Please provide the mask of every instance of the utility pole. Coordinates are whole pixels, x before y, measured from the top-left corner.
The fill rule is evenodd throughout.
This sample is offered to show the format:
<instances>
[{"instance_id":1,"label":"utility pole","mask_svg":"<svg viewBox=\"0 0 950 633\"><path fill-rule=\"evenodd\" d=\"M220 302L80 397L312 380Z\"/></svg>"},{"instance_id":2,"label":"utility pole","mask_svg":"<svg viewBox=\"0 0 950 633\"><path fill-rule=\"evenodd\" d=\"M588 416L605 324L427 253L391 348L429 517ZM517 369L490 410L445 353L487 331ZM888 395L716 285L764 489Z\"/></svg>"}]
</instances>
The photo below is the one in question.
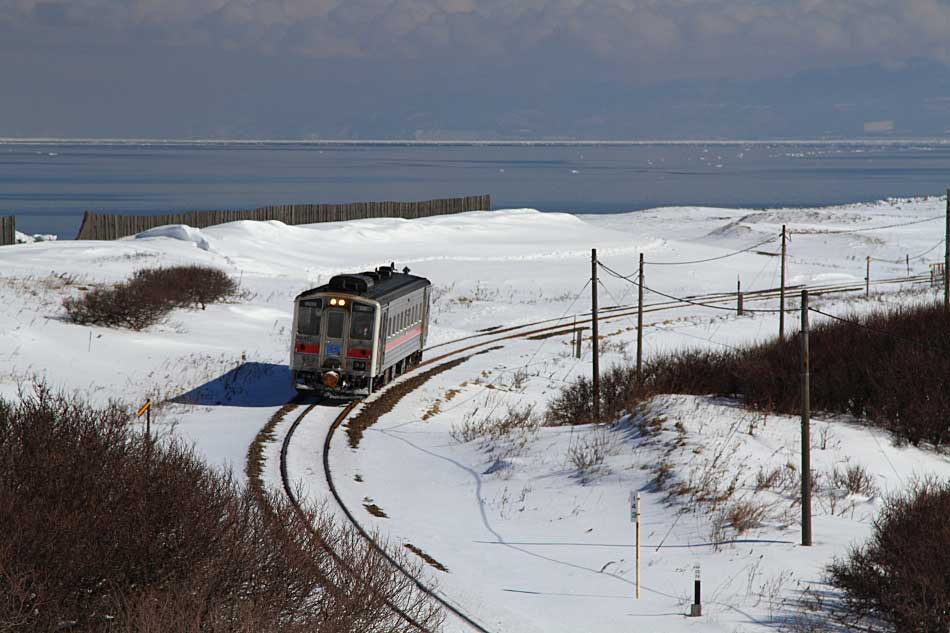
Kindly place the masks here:
<instances>
[{"instance_id":1,"label":"utility pole","mask_svg":"<svg viewBox=\"0 0 950 633\"><path fill-rule=\"evenodd\" d=\"M909 254L905 254L906 262L907 276L910 277L911 273L909 261Z\"/></svg>"},{"instance_id":2,"label":"utility pole","mask_svg":"<svg viewBox=\"0 0 950 633\"><path fill-rule=\"evenodd\" d=\"M871 257L867 255L866 260L866 298L869 298L869 294L870 272L870 267Z\"/></svg>"},{"instance_id":3,"label":"utility pole","mask_svg":"<svg viewBox=\"0 0 950 633\"><path fill-rule=\"evenodd\" d=\"M802 452L801 456L802 508L802 546L812 546L811 503L810 437L810 372L809 345L808 290L802 290L801 299L801 432Z\"/></svg>"},{"instance_id":4,"label":"utility pole","mask_svg":"<svg viewBox=\"0 0 950 633\"><path fill-rule=\"evenodd\" d=\"M786 272L786 225L783 225L782 229L781 262L781 278L780 301L779 326L779 340L784 341L785 317L785 294Z\"/></svg>"},{"instance_id":5,"label":"utility pole","mask_svg":"<svg viewBox=\"0 0 950 633\"><path fill-rule=\"evenodd\" d=\"M950 311L950 189L947 190L946 214L945 243L944 276L944 304L945 310Z\"/></svg>"},{"instance_id":6,"label":"utility pole","mask_svg":"<svg viewBox=\"0 0 950 633\"><path fill-rule=\"evenodd\" d=\"M592 344L593 364L592 375L593 423L600 423L600 392L599 359L598 320L598 303L597 252L596 248L592 250L592 276L591 280L592 294Z\"/></svg>"},{"instance_id":7,"label":"utility pole","mask_svg":"<svg viewBox=\"0 0 950 633\"><path fill-rule=\"evenodd\" d=\"M644 254L641 252L639 256L638 298L637 338L636 376L638 388L642 389L643 384L642 367L643 327L644 268Z\"/></svg>"}]
</instances>

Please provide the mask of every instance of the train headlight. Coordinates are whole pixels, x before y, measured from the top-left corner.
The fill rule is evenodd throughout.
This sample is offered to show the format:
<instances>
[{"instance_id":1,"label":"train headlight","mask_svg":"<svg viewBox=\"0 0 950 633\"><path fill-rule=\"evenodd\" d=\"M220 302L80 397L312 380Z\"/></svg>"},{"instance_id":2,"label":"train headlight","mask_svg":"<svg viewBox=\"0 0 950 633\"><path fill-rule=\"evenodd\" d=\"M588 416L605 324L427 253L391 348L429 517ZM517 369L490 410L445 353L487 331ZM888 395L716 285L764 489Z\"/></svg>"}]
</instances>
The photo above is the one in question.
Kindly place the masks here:
<instances>
[{"instance_id":1,"label":"train headlight","mask_svg":"<svg viewBox=\"0 0 950 633\"><path fill-rule=\"evenodd\" d=\"M334 306L337 305L337 299L335 298L331 298L329 303Z\"/></svg>"},{"instance_id":2,"label":"train headlight","mask_svg":"<svg viewBox=\"0 0 950 633\"><path fill-rule=\"evenodd\" d=\"M345 299L339 299L338 301L338 305L341 306L345 306L346 304L346 303Z\"/></svg>"}]
</instances>

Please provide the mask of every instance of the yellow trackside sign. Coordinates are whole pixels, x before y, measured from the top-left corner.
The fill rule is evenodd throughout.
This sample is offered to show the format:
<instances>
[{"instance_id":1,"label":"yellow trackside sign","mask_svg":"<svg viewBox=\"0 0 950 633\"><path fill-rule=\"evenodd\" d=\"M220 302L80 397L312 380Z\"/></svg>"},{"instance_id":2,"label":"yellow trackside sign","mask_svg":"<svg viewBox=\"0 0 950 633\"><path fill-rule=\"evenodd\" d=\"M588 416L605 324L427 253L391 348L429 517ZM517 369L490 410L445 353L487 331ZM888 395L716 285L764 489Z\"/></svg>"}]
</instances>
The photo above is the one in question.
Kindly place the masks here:
<instances>
[{"instance_id":1,"label":"yellow trackside sign","mask_svg":"<svg viewBox=\"0 0 950 633\"><path fill-rule=\"evenodd\" d=\"M137 410L136 417L141 417L146 411L150 409L151 405L150 398Z\"/></svg>"}]
</instances>

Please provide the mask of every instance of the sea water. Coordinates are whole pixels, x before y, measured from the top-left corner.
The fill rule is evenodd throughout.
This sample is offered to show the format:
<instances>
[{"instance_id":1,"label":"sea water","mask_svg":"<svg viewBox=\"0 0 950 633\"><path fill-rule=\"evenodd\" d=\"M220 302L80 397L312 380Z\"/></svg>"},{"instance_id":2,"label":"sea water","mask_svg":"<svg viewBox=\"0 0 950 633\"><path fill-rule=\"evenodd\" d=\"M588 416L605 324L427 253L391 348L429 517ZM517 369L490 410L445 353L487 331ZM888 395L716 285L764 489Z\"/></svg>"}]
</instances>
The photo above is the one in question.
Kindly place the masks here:
<instances>
[{"instance_id":1,"label":"sea water","mask_svg":"<svg viewBox=\"0 0 950 633\"><path fill-rule=\"evenodd\" d=\"M546 211L614 213L670 205L695 205L751 208L824 205L877 200L889 197L940 195L950 183L950 144L938 141L796 142L697 142L609 144L585 143L437 144L389 143L103 141L0 141L0 215L17 215L17 230L28 233L54 233L65 239L75 237L84 210L138 214L213 209L242 209L275 204L425 199L490 193L495 208L531 207Z\"/></svg>"}]
</instances>

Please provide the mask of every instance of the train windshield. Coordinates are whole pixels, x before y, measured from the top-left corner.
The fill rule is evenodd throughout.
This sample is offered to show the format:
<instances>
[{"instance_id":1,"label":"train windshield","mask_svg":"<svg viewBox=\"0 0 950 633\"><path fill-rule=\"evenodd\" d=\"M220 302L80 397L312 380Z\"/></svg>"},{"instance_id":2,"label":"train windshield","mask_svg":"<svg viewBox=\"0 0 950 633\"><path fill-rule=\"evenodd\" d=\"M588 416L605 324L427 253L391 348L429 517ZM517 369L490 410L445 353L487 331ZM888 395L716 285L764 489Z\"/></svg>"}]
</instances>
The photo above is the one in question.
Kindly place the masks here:
<instances>
[{"instance_id":1,"label":"train windshield","mask_svg":"<svg viewBox=\"0 0 950 633\"><path fill-rule=\"evenodd\" d=\"M322 299L309 299L300 301L298 316L298 334L305 335L318 336L320 333L320 324L322 305Z\"/></svg>"},{"instance_id":2,"label":"train windshield","mask_svg":"<svg viewBox=\"0 0 950 633\"><path fill-rule=\"evenodd\" d=\"M327 317L328 319L326 335L328 339L338 339L343 338L345 313L340 310L329 310Z\"/></svg>"},{"instance_id":3,"label":"train windshield","mask_svg":"<svg viewBox=\"0 0 950 633\"><path fill-rule=\"evenodd\" d=\"M374 308L370 306L358 304L353 304L352 309L350 338L358 340L372 340L374 325Z\"/></svg>"}]
</instances>

